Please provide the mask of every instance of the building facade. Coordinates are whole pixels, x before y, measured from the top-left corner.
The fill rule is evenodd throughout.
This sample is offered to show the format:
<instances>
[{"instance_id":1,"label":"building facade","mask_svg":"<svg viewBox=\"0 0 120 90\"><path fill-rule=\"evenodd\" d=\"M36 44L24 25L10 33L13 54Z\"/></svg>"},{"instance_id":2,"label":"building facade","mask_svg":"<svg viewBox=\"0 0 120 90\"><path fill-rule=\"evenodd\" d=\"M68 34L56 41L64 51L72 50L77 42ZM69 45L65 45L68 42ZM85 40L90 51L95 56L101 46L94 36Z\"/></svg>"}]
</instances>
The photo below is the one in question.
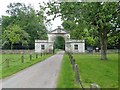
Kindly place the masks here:
<instances>
[{"instance_id":1,"label":"building facade","mask_svg":"<svg viewBox=\"0 0 120 90\"><path fill-rule=\"evenodd\" d=\"M48 40L35 40L35 52L38 53L52 53L54 50L54 43L57 37L60 36L58 37L63 37L65 41L65 51L75 53L84 53L85 51L85 41L83 40L76 40L70 39L70 35L69 32L59 27L57 29L50 31L49 31L47 35L48 35Z\"/></svg>"}]
</instances>

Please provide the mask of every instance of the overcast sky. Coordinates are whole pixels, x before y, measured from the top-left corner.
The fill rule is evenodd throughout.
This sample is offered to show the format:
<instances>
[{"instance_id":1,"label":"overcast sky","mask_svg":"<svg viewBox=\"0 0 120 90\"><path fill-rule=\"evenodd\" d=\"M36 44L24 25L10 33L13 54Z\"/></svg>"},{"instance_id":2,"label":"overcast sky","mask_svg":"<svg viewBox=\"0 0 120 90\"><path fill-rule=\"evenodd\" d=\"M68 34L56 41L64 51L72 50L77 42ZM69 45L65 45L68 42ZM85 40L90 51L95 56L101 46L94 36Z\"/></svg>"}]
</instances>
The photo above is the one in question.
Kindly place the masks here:
<instances>
[{"instance_id":1,"label":"overcast sky","mask_svg":"<svg viewBox=\"0 0 120 90\"><path fill-rule=\"evenodd\" d=\"M8 5L11 3L16 2L25 3L26 5L30 4L37 10L39 10L39 3L42 3L43 1L47 2L50 0L0 0L0 17L3 15L7 15L6 12L7 8L7 4ZM61 25L61 23L62 23L60 18L56 18L52 23L53 25L52 26L52 30L56 28L58 28L56 27Z\"/></svg>"}]
</instances>

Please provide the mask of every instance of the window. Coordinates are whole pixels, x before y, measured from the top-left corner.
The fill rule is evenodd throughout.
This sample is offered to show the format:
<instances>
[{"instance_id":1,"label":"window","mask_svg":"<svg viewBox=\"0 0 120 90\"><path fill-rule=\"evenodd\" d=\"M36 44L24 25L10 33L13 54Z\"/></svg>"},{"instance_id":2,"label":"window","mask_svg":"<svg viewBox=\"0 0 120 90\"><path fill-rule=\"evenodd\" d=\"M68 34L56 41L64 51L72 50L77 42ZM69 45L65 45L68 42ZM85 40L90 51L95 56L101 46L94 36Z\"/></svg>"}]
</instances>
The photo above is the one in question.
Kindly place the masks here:
<instances>
[{"instance_id":1,"label":"window","mask_svg":"<svg viewBox=\"0 0 120 90\"><path fill-rule=\"evenodd\" d=\"M78 50L78 45L74 45L74 49L77 50Z\"/></svg>"},{"instance_id":2,"label":"window","mask_svg":"<svg viewBox=\"0 0 120 90\"><path fill-rule=\"evenodd\" d=\"M41 49L44 50L45 49L45 45L41 45Z\"/></svg>"}]
</instances>

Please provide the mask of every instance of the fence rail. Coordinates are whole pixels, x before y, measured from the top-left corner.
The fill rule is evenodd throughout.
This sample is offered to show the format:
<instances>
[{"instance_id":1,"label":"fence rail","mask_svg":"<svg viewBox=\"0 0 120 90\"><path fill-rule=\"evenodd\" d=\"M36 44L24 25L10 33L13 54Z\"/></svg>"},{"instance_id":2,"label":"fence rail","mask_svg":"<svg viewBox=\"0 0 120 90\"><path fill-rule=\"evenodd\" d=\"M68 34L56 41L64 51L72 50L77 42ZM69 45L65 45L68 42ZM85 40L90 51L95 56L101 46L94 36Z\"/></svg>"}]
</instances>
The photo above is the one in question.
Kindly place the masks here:
<instances>
[{"instance_id":1,"label":"fence rail","mask_svg":"<svg viewBox=\"0 0 120 90\"><path fill-rule=\"evenodd\" d=\"M2 64L2 67L9 68L11 65L11 63L16 62L20 60L21 65L23 62L24 64L26 59L32 61L30 60L36 59L43 56L44 55L42 54L47 55L43 53L37 54L39 53L34 54L36 53L32 53L24 55L22 52L18 58L20 59L16 60L14 60L14 59L10 57L12 56L5 57L5 60L0 63L1 66ZM9 55L11 54L6 54ZM13 55L14 55L14 54L13 53ZM29 56L29 57L28 58L28 56ZM3 64L4 64L4 65L3 66Z\"/></svg>"}]
</instances>

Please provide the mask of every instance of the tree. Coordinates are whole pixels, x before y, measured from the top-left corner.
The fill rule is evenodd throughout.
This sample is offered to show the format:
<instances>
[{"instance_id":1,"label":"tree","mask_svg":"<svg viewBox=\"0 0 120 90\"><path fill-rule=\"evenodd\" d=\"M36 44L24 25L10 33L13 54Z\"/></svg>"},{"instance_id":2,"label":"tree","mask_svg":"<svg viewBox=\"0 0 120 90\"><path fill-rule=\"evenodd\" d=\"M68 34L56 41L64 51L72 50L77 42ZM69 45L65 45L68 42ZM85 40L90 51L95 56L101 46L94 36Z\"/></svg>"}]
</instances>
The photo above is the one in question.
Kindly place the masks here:
<instances>
[{"instance_id":1,"label":"tree","mask_svg":"<svg viewBox=\"0 0 120 90\"><path fill-rule=\"evenodd\" d=\"M29 39L30 37L28 33L27 33L23 30L17 25L12 25L14 26L10 25L7 29L7 31L6 29L3 33L3 40L4 42L8 41L9 42L11 46L11 51L13 47L14 42L15 43L22 43L22 45L26 45L24 46L28 45Z\"/></svg>"},{"instance_id":2,"label":"tree","mask_svg":"<svg viewBox=\"0 0 120 90\"><path fill-rule=\"evenodd\" d=\"M110 30L115 31L116 23L115 23L118 18L117 6L118 4L117 2L107 3L109 2L104 3L106 2L102 3L98 2L96 3L85 3L81 5L81 12L83 13L83 17L85 21L88 21L86 22L91 24L89 25L96 27L98 32L99 32L100 41L101 49L101 58L102 60L106 60L107 58L106 52L107 50L107 42L108 36L107 36L110 32Z\"/></svg>"},{"instance_id":3,"label":"tree","mask_svg":"<svg viewBox=\"0 0 120 90\"><path fill-rule=\"evenodd\" d=\"M111 32L116 32L116 27L119 27L118 17L119 15L118 10L118 6L119 6L118 2L80 2L50 2L45 6L48 8L50 8L48 12L46 13L49 15L54 15L54 18L61 16L63 23L67 21L67 22L71 22L74 23L74 27L79 26L89 29L89 34L93 29L90 28L94 28L93 36L97 37L96 36L97 33L99 35L98 38L100 40L101 52L101 59L103 60L107 60L107 54L106 56L107 46L107 40L108 36L107 35ZM77 31L79 32L84 31L84 29L80 30ZM72 30L71 27L67 27L70 30ZM66 28L65 23L63 26ZM96 34L94 35L94 31ZM70 26L72 24L68 25ZM87 36L82 36L85 37Z\"/></svg>"},{"instance_id":4,"label":"tree","mask_svg":"<svg viewBox=\"0 0 120 90\"><path fill-rule=\"evenodd\" d=\"M57 49L63 49L64 51L65 47L65 41L63 37L58 36L55 40L54 44L54 48Z\"/></svg>"},{"instance_id":5,"label":"tree","mask_svg":"<svg viewBox=\"0 0 120 90\"><path fill-rule=\"evenodd\" d=\"M35 39L47 39L47 32L44 22L45 18L43 14L44 14L42 9L41 9L37 11L30 5L26 6L24 3L10 3L8 6L8 10L6 11L9 16L5 16L1 17L3 18L2 26L3 25L2 27L3 33L9 25L16 25L20 26L23 30L29 34L30 38L29 40L30 40L29 44L28 45L30 46L28 47L33 49L34 47ZM17 43L20 44L22 43Z\"/></svg>"}]
</instances>

